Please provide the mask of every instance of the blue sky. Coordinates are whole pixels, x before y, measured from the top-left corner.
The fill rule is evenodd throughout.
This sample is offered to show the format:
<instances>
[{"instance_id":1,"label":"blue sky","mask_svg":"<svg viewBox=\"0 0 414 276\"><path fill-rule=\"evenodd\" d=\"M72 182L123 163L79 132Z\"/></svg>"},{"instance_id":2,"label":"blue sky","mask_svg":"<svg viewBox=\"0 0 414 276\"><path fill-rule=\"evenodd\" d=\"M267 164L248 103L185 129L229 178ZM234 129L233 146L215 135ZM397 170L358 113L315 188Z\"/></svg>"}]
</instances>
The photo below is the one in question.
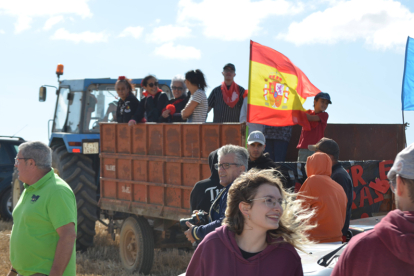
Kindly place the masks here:
<instances>
[{"instance_id":1,"label":"blue sky","mask_svg":"<svg viewBox=\"0 0 414 276\"><path fill-rule=\"evenodd\" d=\"M0 0L0 135L12 135L16 133L26 139L47 141L47 123L53 116L56 97L52 88L48 90L47 102L38 103L38 88L44 84L57 85L55 70L58 63L65 64L65 73L61 79L116 77L123 75L132 78L140 78L150 73L166 80L192 69L201 69L205 74L208 86L207 94L222 82L222 66L230 61L236 65L236 83L248 88L249 39L268 46L286 55L305 73L315 86L331 95L333 104L328 108L329 123L401 123L401 91L404 63L404 52L407 36L414 37L414 1L368 0L332 1L243 0L126 1L67 0L8 1ZM414 125L407 130L407 140L409 144L414 142ZM414 112L405 112L406 122L414 122ZM313 102L309 98L304 107L311 108Z\"/></svg>"}]
</instances>

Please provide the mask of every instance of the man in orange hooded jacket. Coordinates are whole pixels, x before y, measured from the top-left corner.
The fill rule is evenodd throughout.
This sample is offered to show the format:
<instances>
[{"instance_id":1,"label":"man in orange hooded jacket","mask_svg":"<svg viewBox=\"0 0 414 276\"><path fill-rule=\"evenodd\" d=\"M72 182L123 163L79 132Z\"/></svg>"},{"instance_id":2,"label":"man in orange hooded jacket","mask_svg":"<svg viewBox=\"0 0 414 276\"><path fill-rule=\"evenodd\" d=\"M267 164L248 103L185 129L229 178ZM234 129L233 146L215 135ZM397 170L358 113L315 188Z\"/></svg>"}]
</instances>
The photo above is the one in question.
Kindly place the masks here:
<instances>
[{"instance_id":1,"label":"man in orange hooded jacket","mask_svg":"<svg viewBox=\"0 0 414 276\"><path fill-rule=\"evenodd\" d=\"M303 184L299 191L299 196L296 198L303 200L304 207L316 210L315 216L309 222L313 224L317 224L317 227L310 230L308 234L310 239L318 243L342 242L342 229L344 225L346 216L347 197L342 187L336 182L331 179L332 167L332 162L327 154L321 152L317 152L307 158L306 169L308 178Z\"/></svg>"}]
</instances>

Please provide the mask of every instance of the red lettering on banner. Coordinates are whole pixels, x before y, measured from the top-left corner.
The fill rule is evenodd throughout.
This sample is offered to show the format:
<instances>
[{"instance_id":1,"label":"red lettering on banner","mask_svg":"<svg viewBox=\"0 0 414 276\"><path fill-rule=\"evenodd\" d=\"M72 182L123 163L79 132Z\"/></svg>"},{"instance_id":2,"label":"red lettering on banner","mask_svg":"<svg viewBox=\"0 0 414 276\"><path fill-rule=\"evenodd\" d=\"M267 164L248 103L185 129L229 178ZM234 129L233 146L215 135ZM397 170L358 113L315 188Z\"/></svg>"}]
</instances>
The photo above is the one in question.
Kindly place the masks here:
<instances>
[{"instance_id":1,"label":"red lettering on banner","mask_svg":"<svg viewBox=\"0 0 414 276\"><path fill-rule=\"evenodd\" d=\"M386 160L388 161L383 161L379 163L379 175L381 180L387 180L387 176L386 173L392 168L390 167L385 167L385 165L392 164L393 164L393 161L391 160Z\"/></svg>"},{"instance_id":2,"label":"red lettering on banner","mask_svg":"<svg viewBox=\"0 0 414 276\"><path fill-rule=\"evenodd\" d=\"M359 181L362 185L366 185L366 183L362 177L363 171L363 170L362 166L358 165L356 165L351 167L352 176L353 184L354 187L358 187L358 183Z\"/></svg>"},{"instance_id":3,"label":"red lettering on banner","mask_svg":"<svg viewBox=\"0 0 414 276\"><path fill-rule=\"evenodd\" d=\"M370 192L368 186L367 188L366 186L362 188L360 192L360 203L359 207L363 207L364 205L364 200L367 199L368 199L369 205L371 205L373 204L373 200Z\"/></svg>"},{"instance_id":4,"label":"red lettering on banner","mask_svg":"<svg viewBox=\"0 0 414 276\"><path fill-rule=\"evenodd\" d=\"M378 197L374 199L374 203L377 203L384 200L383 194L379 192L376 190L374 190L376 194Z\"/></svg>"},{"instance_id":5,"label":"red lettering on banner","mask_svg":"<svg viewBox=\"0 0 414 276\"><path fill-rule=\"evenodd\" d=\"M357 209L357 207L355 203L353 201L351 208L352 209ZM354 190L353 192L353 200L355 200L356 196L356 194Z\"/></svg>"}]
</instances>

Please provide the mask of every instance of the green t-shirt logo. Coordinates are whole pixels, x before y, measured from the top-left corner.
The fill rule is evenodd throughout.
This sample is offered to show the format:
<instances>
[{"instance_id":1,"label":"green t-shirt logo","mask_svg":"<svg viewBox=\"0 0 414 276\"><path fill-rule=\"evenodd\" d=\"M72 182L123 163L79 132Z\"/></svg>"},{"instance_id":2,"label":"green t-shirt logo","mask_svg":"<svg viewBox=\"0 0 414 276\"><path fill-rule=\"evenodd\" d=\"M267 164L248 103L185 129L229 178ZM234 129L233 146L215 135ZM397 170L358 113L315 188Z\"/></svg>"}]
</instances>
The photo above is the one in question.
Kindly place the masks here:
<instances>
[{"instance_id":1,"label":"green t-shirt logo","mask_svg":"<svg viewBox=\"0 0 414 276\"><path fill-rule=\"evenodd\" d=\"M37 195L33 194L31 199L31 203L33 203L37 201L39 199L40 195L36 196Z\"/></svg>"}]
</instances>

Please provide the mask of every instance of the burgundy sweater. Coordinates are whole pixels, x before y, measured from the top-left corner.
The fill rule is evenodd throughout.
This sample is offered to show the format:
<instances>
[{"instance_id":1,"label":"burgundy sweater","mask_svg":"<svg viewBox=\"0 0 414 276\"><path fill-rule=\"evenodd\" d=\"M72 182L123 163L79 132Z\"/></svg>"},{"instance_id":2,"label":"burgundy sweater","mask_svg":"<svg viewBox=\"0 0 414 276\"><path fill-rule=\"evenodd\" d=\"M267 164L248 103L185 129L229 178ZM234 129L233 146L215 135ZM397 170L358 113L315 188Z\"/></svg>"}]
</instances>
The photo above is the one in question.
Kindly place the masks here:
<instances>
[{"instance_id":1,"label":"burgundy sweater","mask_svg":"<svg viewBox=\"0 0 414 276\"><path fill-rule=\"evenodd\" d=\"M270 244L260 253L248 259L244 259L234 237L234 233L228 230L227 226L221 226L214 231L208 234L198 246L191 260L186 272L186 276L205 276L209 275L214 276L224 275L229 276L279 276L303 276L301 261L300 257L293 246L285 242L276 244Z\"/></svg>"},{"instance_id":2,"label":"burgundy sweater","mask_svg":"<svg viewBox=\"0 0 414 276\"><path fill-rule=\"evenodd\" d=\"M395 210L392 211L377 224L372 231L357 235L356 237L352 238L347 247L341 255L333 271L332 276L342 276L365 275L385 276L414 275L414 212Z\"/></svg>"}]
</instances>

